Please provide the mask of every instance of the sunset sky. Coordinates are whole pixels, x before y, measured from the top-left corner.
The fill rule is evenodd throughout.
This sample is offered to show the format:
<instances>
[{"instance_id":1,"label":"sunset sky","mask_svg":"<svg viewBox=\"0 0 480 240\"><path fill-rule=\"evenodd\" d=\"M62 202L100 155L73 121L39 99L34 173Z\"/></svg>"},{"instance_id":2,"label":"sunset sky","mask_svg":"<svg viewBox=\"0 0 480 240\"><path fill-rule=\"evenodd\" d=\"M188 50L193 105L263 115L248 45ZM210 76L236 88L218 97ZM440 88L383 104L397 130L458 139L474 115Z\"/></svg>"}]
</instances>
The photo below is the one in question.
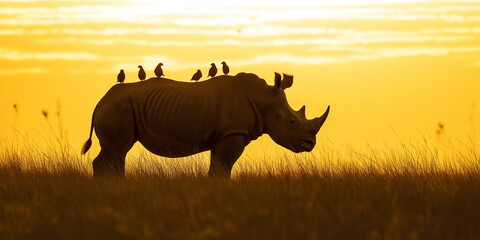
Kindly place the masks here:
<instances>
[{"instance_id":1,"label":"sunset sky","mask_svg":"<svg viewBox=\"0 0 480 240\"><path fill-rule=\"evenodd\" d=\"M92 112L97 102L115 82L119 69L125 69L127 82L137 81L137 65L143 65L148 77L152 77L155 66L161 61L167 78L188 82L197 69L201 69L205 77L212 62L218 65L225 60L230 67L231 73L253 72L273 85L273 71L294 74L294 85L286 91L290 105L297 110L305 103L308 117L320 116L329 104L332 111L317 138L339 145L373 142L395 141L398 136L434 136L440 122L445 126L445 135L450 138L466 140L480 135L480 1L375 0L305 1L131 1L0 1L0 135L7 137L19 133L39 138L50 129L40 111L47 110L52 126L57 127L57 103L61 106L62 124L72 142L79 145L88 138ZM16 115L13 104L19 109Z\"/></svg>"}]
</instances>

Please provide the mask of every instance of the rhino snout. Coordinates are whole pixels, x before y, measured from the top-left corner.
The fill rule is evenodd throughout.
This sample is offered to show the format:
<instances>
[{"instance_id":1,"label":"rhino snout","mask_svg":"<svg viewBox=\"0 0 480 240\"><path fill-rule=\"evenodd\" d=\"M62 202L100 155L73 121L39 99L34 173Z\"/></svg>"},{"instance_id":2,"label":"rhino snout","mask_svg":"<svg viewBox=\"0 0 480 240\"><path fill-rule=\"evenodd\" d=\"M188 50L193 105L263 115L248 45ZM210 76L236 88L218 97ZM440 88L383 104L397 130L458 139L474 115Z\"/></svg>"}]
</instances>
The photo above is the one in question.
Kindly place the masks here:
<instances>
[{"instance_id":1,"label":"rhino snout","mask_svg":"<svg viewBox=\"0 0 480 240\"><path fill-rule=\"evenodd\" d=\"M300 144L300 152L308 152L312 151L316 143L315 140L309 139L307 140L306 140Z\"/></svg>"}]
</instances>

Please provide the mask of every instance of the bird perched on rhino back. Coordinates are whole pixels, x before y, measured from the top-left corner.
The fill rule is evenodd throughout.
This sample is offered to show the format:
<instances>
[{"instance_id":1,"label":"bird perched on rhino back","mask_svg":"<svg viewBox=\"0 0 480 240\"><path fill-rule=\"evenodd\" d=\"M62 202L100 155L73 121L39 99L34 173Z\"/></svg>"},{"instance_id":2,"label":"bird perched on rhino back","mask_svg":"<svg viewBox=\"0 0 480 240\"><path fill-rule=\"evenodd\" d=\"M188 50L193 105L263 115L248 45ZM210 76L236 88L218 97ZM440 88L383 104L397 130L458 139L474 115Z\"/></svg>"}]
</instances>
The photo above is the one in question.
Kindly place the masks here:
<instances>
[{"instance_id":1,"label":"bird perched on rhino back","mask_svg":"<svg viewBox=\"0 0 480 240\"><path fill-rule=\"evenodd\" d=\"M163 63L159 63L155 69L154 71L155 75L159 78L162 76L165 76L163 72L162 65L163 67Z\"/></svg>"},{"instance_id":2,"label":"bird perched on rhino back","mask_svg":"<svg viewBox=\"0 0 480 240\"><path fill-rule=\"evenodd\" d=\"M140 65L137 67L140 69L138 73L138 76L141 81L145 80L146 76L146 74L142 66Z\"/></svg>"},{"instance_id":3,"label":"bird perched on rhino back","mask_svg":"<svg viewBox=\"0 0 480 240\"><path fill-rule=\"evenodd\" d=\"M200 78L201 80L202 74L200 70L199 68L196 73L192 76L191 81L198 81Z\"/></svg>"},{"instance_id":4,"label":"bird perched on rhino back","mask_svg":"<svg viewBox=\"0 0 480 240\"><path fill-rule=\"evenodd\" d=\"M228 75L229 71L230 71L228 65L224 62L226 61L222 61L222 63L220 63L224 66L222 68L224 75Z\"/></svg>"},{"instance_id":5,"label":"bird perched on rhino back","mask_svg":"<svg viewBox=\"0 0 480 240\"><path fill-rule=\"evenodd\" d=\"M122 68L117 76L117 83L122 83L120 84L124 83L125 78L125 74L123 69Z\"/></svg>"},{"instance_id":6,"label":"bird perched on rhino back","mask_svg":"<svg viewBox=\"0 0 480 240\"><path fill-rule=\"evenodd\" d=\"M211 63L211 67L209 71L209 73L207 77L213 77L211 78L215 77L216 73L217 75L217 69L214 63Z\"/></svg>"}]
</instances>

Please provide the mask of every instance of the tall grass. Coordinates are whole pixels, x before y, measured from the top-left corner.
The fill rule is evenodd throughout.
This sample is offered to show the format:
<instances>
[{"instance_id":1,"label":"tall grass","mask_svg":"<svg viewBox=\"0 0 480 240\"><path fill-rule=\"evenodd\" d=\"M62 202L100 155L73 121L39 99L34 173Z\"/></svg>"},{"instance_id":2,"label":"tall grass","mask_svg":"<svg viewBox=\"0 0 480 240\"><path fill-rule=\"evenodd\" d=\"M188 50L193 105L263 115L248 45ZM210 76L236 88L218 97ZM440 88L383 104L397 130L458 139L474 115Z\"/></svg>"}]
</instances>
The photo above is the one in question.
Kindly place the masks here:
<instances>
[{"instance_id":1,"label":"tall grass","mask_svg":"<svg viewBox=\"0 0 480 240\"><path fill-rule=\"evenodd\" d=\"M206 178L210 154L204 153L184 158L172 159L156 156L136 145L127 158L126 179L111 178L93 179L91 162L99 150L96 143L85 157L79 154L80 147L70 143L66 134L59 134L60 128L52 128L46 113L45 119L52 133L39 142L19 134L14 140L3 140L0 144L0 235L2 239L248 239L480 239L480 162L477 145L472 142L448 141L420 136L417 140L400 140L395 144L356 149L349 147L337 147L326 141L320 141L312 153L295 154L276 146L265 137L248 147L235 166L232 180Z\"/></svg>"},{"instance_id":2,"label":"tall grass","mask_svg":"<svg viewBox=\"0 0 480 240\"><path fill-rule=\"evenodd\" d=\"M480 157L477 146L473 143L451 142L439 143L427 138L417 138L421 140L400 141L395 145L388 145L366 148L361 150L350 147L337 148L330 144L321 141L311 153L305 153L295 154L276 145L267 138L261 138L258 142L247 148L236 164L233 170L233 177L247 176L281 176L288 175L292 176L355 173L362 174L376 174L393 175L406 174L417 175L441 173L450 174L476 174L480 172ZM79 154L79 146L74 146L65 138L60 139L55 133L40 141L36 141L23 137L17 137L15 141L0 140L0 167L16 169L27 172L48 172L71 171L87 175L92 175L91 163L99 151L99 147L96 143L89 152L83 156ZM171 159L155 155L144 149L141 145L137 143L127 156L126 165L127 176L145 175L160 176L172 176L181 175L202 176L207 174L210 155L206 152L187 157Z\"/></svg>"}]
</instances>

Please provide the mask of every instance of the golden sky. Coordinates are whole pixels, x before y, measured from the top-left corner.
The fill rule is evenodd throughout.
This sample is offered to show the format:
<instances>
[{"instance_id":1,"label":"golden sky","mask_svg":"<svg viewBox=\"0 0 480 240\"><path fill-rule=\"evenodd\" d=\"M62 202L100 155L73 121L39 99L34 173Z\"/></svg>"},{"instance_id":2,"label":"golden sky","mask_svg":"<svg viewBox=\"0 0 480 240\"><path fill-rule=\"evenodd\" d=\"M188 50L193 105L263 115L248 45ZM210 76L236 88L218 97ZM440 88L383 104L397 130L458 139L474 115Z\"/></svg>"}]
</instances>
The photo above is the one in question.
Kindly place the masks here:
<instances>
[{"instance_id":1,"label":"golden sky","mask_svg":"<svg viewBox=\"0 0 480 240\"><path fill-rule=\"evenodd\" d=\"M303 1L208 1L46 1L0 1L0 133L4 136L15 134L42 136L50 130L40 111L47 109L52 126L57 127L57 103L61 106L62 124L72 142L80 145L88 136L92 111L99 100L116 81L116 76L121 67L126 73L126 82L137 81L137 65L143 65L149 78L153 76L153 70L159 62L163 62L166 77L187 82L199 67L206 76L211 63L228 62L232 75L240 72L253 72L273 84L273 71L294 74L294 86L286 91L291 107L297 109L306 104L308 117L320 116L329 104L333 109L318 138L338 145L371 142L395 141L396 135L405 136L434 135L439 122L445 125L445 133L451 138L464 139L480 135L480 47L480 1L433 1L421 0L389 1L383 0ZM15 114L14 103L20 112Z\"/></svg>"}]
</instances>

